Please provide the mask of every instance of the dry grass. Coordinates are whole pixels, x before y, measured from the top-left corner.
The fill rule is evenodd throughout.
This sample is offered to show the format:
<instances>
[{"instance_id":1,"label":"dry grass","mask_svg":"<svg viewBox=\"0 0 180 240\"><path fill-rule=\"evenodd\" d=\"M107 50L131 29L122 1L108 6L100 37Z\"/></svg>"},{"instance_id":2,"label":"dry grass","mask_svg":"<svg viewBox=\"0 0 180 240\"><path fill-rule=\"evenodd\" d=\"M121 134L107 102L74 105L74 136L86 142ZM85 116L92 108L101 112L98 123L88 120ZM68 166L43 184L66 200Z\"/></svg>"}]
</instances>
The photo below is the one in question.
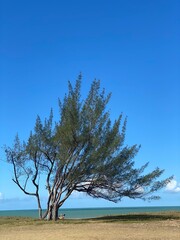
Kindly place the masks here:
<instances>
[{"instance_id":1,"label":"dry grass","mask_svg":"<svg viewBox=\"0 0 180 240\"><path fill-rule=\"evenodd\" d=\"M36 220L25 218L0 218L0 240L60 240L58 239L67 240L79 240L83 239L88 240L92 239L99 240L129 240L152 240L180 240L180 213L173 213L169 214L165 213L163 214L139 214L129 215L111 216L102 218L85 220L69 220L54 222L48 223L50 222Z\"/></svg>"}]
</instances>

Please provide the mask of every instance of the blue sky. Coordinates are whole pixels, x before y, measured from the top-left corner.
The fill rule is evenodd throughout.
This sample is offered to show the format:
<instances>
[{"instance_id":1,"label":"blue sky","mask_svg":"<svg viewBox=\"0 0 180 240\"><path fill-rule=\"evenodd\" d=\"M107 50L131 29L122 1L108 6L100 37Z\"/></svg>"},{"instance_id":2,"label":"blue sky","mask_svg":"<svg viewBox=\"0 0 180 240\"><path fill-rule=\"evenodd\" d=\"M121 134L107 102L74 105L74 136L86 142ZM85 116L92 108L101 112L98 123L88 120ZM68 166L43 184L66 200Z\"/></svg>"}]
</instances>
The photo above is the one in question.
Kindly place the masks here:
<instances>
[{"instance_id":1,"label":"blue sky","mask_svg":"<svg viewBox=\"0 0 180 240\"><path fill-rule=\"evenodd\" d=\"M136 159L137 167L149 161L149 171L158 166L165 170L163 178L174 175L174 180L168 187L160 192L161 200L149 203L137 200L130 200L126 198L118 204L114 204L101 200L94 200L83 195L74 194L64 207L102 207L111 206L118 207L125 206L180 205L180 110L179 106L180 100L180 15L180 1L176 0L172 1L116 0L94 0L40 1L0 0L0 114L0 146L7 145L11 146L17 131L21 139L26 139L33 128L37 114L44 118L48 116L51 106L54 110L55 119L58 115L58 98L62 99L67 90L67 81L74 83L80 71L83 75L82 90L82 95L86 96L92 80L96 78L101 80L101 86L105 88L107 92L112 92L112 97L108 106L111 114L112 120L116 119L121 112L128 117L126 143L130 145L135 143L143 145ZM36 208L36 201L24 195L12 181L12 169L5 161L4 149L0 149L0 210L11 209Z\"/></svg>"}]
</instances>

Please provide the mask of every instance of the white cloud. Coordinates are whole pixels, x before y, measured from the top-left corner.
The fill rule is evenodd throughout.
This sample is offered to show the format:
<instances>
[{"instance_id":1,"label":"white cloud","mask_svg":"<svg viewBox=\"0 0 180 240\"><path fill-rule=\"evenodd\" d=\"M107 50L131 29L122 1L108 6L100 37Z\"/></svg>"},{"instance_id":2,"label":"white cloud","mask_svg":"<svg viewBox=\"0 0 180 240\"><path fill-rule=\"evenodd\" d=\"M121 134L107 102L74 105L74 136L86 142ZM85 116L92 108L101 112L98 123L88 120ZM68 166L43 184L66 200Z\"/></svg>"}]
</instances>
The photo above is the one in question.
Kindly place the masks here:
<instances>
[{"instance_id":1,"label":"white cloud","mask_svg":"<svg viewBox=\"0 0 180 240\"><path fill-rule=\"evenodd\" d=\"M136 193L143 194L144 192L144 188L140 186L135 190Z\"/></svg>"},{"instance_id":2,"label":"white cloud","mask_svg":"<svg viewBox=\"0 0 180 240\"><path fill-rule=\"evenodd\" d=\"M165 190L169 192L178 193L180 192L180 184L174 179L173 179L166 185L166 189Z\"/></svg>"},{"instance_id":3,"label":"white cloud","mask_svg":"<svg viewBox=\"0 0 180 240\"><path fill-rule=\"evenodd\" d=\"M4 199L3 198L3 195L0 191L0 200Z\"/></svg>"},{"instance_id":4,"label":"white cloud","mask_svg":"<svg viewBox=\"0 0 180 240\"><path fill-rule=\"evenodd\" d=\"M71 198L75 199L73 198L80 199L85 195L85 194L81 192L75 191L73 191L71 195Z\"/></svg>"}]
</instances>

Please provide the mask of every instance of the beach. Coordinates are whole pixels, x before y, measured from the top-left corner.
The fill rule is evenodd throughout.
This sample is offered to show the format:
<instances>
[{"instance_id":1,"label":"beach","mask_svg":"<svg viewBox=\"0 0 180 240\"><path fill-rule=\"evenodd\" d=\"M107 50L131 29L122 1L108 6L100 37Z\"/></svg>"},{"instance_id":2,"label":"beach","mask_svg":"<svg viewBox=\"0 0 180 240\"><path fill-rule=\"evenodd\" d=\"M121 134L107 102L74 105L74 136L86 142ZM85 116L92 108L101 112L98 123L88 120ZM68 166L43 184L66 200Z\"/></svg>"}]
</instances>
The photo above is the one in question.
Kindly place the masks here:
<instances>
[{"instance_id":1,"label":"beach","mask_svg":"<svg viewBox=\"0 0 180 240\"><path fill-rule=\"evenodd\" d=\"M164 220L161 220L154 218L154 220L139 220L135 219L130 221L126 219L126 221L121 219L111 218L107 221L103 219L99 220L84 220L68 221L68 220L53 222L32 221L20 219L15 219L11 222L5 221L0 225L0 239L5 240L48 240L56 240L60 239L67 240L75 240L84 239L88 240L92 239L99 240L126 240L149 240L153 239L158 240L176 240L180 239L180 219L168 218Z\"/></svg>"},{"instance_id":2,"label":"beach","mask_svg":"<svg viewBox=\"0 0 180 240\"><path fill-rule=\"evenodd\" d=\"M59 225L55 224L51 225L31 226L25 226L11 227L0 229L0 239L5 240L42 240L54 240L58 239L69 240L76 240L84 239L88 240L92 239L101 240L119 240L117 239L126 240L137 240L149 240L153 239L160 240L176 240L180 239L180 221L167 221L165 222L138 223L122 224L124 223L101 223L73 224L69 224Z\"/></svg>"}]
</instances>

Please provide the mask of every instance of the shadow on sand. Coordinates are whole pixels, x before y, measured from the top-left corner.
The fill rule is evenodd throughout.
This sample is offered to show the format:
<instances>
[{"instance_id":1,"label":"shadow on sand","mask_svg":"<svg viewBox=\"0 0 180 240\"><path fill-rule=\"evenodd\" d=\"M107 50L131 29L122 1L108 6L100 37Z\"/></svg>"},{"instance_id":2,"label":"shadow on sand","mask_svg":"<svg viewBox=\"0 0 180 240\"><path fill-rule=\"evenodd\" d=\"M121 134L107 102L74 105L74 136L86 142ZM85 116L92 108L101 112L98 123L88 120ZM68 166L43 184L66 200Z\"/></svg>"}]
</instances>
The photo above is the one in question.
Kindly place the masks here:
<instances>
[{"instance_id":1,"label":"shadow on sand","mask_svg":"<svg viewBox=\"0 0 180 240\"><path fill-rule=\"evenodd\" d=\"M93 220L100 221L116 222L119 221L126 222L143 221L158 221L167 220L180 219L180 212L175 212L177 213L164 213L152 214L147 213L143 214L131 214L121 215L105 216L96 218Z\"/></svg>"}]
</instances>

